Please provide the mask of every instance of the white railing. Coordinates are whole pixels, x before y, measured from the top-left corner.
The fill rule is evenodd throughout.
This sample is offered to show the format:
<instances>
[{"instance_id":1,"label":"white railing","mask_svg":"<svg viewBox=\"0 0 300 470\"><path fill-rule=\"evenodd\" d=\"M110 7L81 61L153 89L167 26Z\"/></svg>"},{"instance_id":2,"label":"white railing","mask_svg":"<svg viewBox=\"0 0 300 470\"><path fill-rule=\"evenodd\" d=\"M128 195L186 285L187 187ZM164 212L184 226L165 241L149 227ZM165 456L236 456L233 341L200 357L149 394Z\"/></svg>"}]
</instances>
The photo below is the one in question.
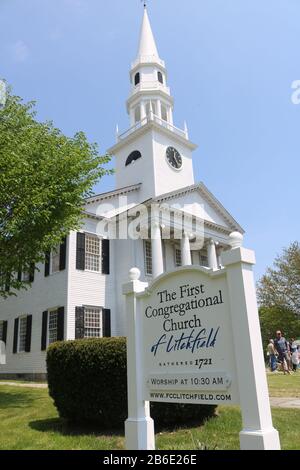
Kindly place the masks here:
<instances>
[{"instance_id":1,"label":"white railing","mask_svg":"<svg viewBox=\"0 0 300 470\"><path fill-rule=\"evenodd\" d=\"M132 127L123 133L117 136L117 140L120 141L125 139L134 132L144 126L150 122L155 122L158 124L183 138L188 140L188 136L187 131L178 128L166 121L165 121L158 116L154 114L150 111L149 115L138 122Z\"/></svg>"}]
</instances>

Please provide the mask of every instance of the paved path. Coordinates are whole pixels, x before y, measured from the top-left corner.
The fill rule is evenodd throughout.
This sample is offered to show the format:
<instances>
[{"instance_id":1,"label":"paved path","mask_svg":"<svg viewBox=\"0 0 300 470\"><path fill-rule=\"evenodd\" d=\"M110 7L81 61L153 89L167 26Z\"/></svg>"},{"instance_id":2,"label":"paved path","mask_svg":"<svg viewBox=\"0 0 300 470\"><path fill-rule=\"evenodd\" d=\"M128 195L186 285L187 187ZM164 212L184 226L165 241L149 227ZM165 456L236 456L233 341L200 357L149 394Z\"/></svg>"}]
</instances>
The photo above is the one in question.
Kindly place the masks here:
<instances>
[{"instance_id":1,"label":"paved path","mask_svg":"<svg viewBox=\"0 0 300 470\"><path fill-rule=\"evenodd\" d=\"M49 386L45 383L26 383L10 382L0 381L0 385L3 385L21 387L37 388L44 389L48 387Z\"/></svg>"},{"instance_id":2,"label":"paved path","mask_svg":"<svg viewBox=\"0 0 300 470\"><path fill-rule=\"evenodd\" d=\"M300 398L279 397L270 397L271 406L273 407L288 408L299 408L300 410Z\"/></svg>"},{"instance_id":3,"label":"paved path","mask_svg":"<svg viewBox=\"0 0 300 470\"><path fill-rule=\"evenodd\" d=\"M270 397L271 406L273 407L286 408L293 408L300 409L300 398L284 397ZM34 388L45 389L49 386L45 383L24 383L12 382L0 381L0 385L4 385L20 387L25 387Z\"/></svg>"}]
</instances>

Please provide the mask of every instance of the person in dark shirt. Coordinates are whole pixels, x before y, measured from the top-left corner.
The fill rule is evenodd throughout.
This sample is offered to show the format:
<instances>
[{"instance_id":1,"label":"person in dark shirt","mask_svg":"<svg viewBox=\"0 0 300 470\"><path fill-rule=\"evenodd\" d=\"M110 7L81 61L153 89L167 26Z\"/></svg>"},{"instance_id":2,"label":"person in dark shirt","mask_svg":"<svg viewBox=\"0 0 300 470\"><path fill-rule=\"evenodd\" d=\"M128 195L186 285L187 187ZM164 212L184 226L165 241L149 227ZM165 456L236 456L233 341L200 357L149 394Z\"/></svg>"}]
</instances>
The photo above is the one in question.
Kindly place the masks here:
<instances>
[{"instance_id":1,"label":"person in dark shirt","mask_svg":"<svg viewBox=\"0 0 300 470\"><path fill-rule=\"evenodd\" d=\"M290 350L288 341L283 337L281 332L279 329L276 333L276 337L274 341L274 346L278 353L278 357L279 361L282 365L282 366L284 373L286 370L289 374L290 372Z\"/></svg>"}]
</instances>

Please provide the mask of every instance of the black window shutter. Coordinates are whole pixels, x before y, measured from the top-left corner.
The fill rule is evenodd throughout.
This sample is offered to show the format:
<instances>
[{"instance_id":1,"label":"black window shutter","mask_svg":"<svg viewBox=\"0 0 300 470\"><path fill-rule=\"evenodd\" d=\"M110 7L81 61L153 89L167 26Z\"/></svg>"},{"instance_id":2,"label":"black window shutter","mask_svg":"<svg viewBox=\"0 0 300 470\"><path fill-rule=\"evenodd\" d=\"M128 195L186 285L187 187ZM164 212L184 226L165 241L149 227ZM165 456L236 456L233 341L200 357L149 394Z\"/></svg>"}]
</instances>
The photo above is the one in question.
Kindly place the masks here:
<instances>
[{"instance_id":1,"label":"black window shutter","mask_svg":"<svg viewBox=\"0 0 300 470\"><path fill-rule=\"evenodd\" d=\"M75 310L75 339L80 339L84 338L84 307L76 307Z\"/></svg>"},{"instance_id":2,"label":"black window shutter","mask_svg":"<svg viewBox=\"0 0 300 470\"><path fill-rule=\"evenodd\" d=\"M31 348L31 344L32 326L32 315L28 315L27 318L26 338L25 343L25 352L30 352Z\"/></svg>"},{"instance_id":3,"label":"black window shutter","mask_svg":"<svg viewBox=\"0 0 300 470\"><path fill-rule=\"evenodd\" d=\"M111 337L111 313L110 309L103 309L102 312L103 333L103 337Z\"/></svg>"},{"instance_id":4,"label":"black window shutter","mask_svg":"<svg viewBox=\"0 0 300 470\"><path fill-rule=\"evenodd\" d=\"M13 346L13 352L14 354L17 353L18 345L18 334L19 324L19 320L17 317L14 322L14 329Z\"/></svg>"},{"instance_id":5,"label":"black window shutter","mask_svg":"<svg viewBox=\"0 0 300 470\"><path fill-rule=\"evenodd\" d=\"M58 308L57 328L57 341L63 341L64 339L64 307L59 307L61 308Z\"/></svg>"},{"instance_id":6,"label":"black window shutter","mask_svg":"<svg viewBox=\"0 0 300 470\"><path fill-rule=\"evenodd\" d=\"M29 276L29 282L32 283L34 282L35 269L35 265L33 262L30 267Z\"/></svg>"},{"instance_id":7,"label":"black window shutter","mask_svg":"<svg viewBox=\"0 0 300 470\"><path fill-rule=\"evenodd\" d=\"M76 269L81 270L85 270L85 233L77 232L77 242L76 261Z\"/></svg>"},{"instance_id":8,"label":"black window shutter","mask_svg":"<svg viewBox=\"0 0 300 470\"><path fill-rule=\"evenodd\" d=\"M48 277L50 273L50 252L46 252L48 253L45 253L45 271L44 273L45 277Z\"/></svg>"},{"instance_id":9,"label":"black window shutter","mask_svg":"<svg viewBox=\"0 0 300 470\"><path fill-rule=\"evenodd\" d=\"M22 271L20 271L22 270L18 271L17 279L20 283L22 280Z\"/></svg>"},{"instance_id":10,"label":"black window shutter","mask_svg":"<svg viewBox=\"0 0 300 470\"><path fill-rule=\"evenodd\" d=\"M60 271L64 270L66 267L66 252L67 244L67 240L66 236L63 240L63 241L60 246L60 258L59 267Z\"/></svg>"},{"instance_id":11,"label":"black window shutter","mask_svg":"<svg viewBox=\"0 0 300 470\"><path fill-rule=\"evenodd\" d=\"M110 241L107 239L102 239L102 274L110 274Z\"/></svg>"},{"instance_id":12,"label":"black window shutter","mask_svg":"<svg viewBox=\"0 0 300 470\"><path fill-rule=\"evenodd\" d=\"M41 346L41 350L44 351L47 349L47 339L48 315L48 311L44 311L42 315L42 327Z\"/></svg>"},{"instance_id":13,"label":"black window shutter","mask_svg":"<svg viewBox=\"0 0 300 470\"><path fill-rule=\"evenodd\" d=\"M6 345L7 337L7 330L8 322L6 321L4 321L3 324L2 340Z\"/></svg>"}]
</instances>

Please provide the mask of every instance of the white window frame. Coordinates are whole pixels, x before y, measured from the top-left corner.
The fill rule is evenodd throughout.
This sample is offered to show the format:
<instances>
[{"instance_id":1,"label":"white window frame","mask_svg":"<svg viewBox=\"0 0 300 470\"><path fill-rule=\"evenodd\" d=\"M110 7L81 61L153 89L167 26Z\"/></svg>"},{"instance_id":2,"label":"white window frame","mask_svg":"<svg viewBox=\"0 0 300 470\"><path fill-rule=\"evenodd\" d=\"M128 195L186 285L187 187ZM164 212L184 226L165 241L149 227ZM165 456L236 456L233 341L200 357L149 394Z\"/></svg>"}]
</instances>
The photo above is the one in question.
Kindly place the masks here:
<instances>
[{"instance_id":1,"label":"white window frame","mask_svg":"<svg viewBox=\"0 0 300 470\"><path fill-rule=\"evenodd\" d=\"M209 267L208 262L208 256L207 252L203 251L200 251L199 254L199 262L200 266L205 267ZM205 258L206 258L206 264L202 264L202 259Z\"/></svg>"},{"instance_id":2,"label":"white window frame","mask_svg":"<svg viewBox=\"0 0 300 470\"><path fill-rule=\"evenodd\" d=\"M27 319L28 315L23 315L19 317L18 318L18 336L17 349L18 353L25 353L26 345L27 327ZM22 321L25 320L26 327L25 332L25 337L24 350L22 350L20 349L20 345L21 335L20 337L21 329L21 321Z\"/></svg>"},{"instance_id":3,"label":"white window frame","mask_svg":"<svg viewBox=\"0 0 300 470\"><path fill-rule=\"evenodd\" d=\"M50 262L50 270L51 274L55 274L59 272L60 272L59 266L60 264L60 244L58 244L56 248L52 250L51 249ZM58 261L57 269L55 271L54 268L54 259L55 257Z\"/></svg>"},{"instance_id":4,"label":"white window frame","mask_svg":"<svg viewBox=\"0 0 300 470\"><path fill-rule=\"evenodd\" d=\"M102 307L94 306L84 306L84 337L85 339L98 338L102 338L103 336L103 309ZM96 326L89 324L88 326L87 317L89 313L94 314L99 314L99 324L100 325ZM99 336L97 335L88 335L86 334L86 330L99 330Z\"/></svg>"},{"instance_id":5,"label":"white window frame","mask_svg":"<svg viewBox=\"0 0 300 470\"><path fill-rule=\"evenodd\" d=\"M99 236L95 235L97 234L85 233L85 271L90 272L101 274L102 272L102 261L101 263L102 257L102 240ZM88 240L92 238L98 240L99 246L99 252L98 254L91 252L88 251ZM94 269L90 269L91 263L88 268L88 263L87 261L89 257L88 255L97 257L98 259L99 264L99 268L98 270Z\"/></svg>"},{"instance_id":6,"label":"white window frame","mask_svg":"<svg viewBox=\"0 0 300 470\"><path fill-rule=\"evenodd\" d=\"M152 276L153 274L153 264L152 247L151 240L145 240L144 243L144 258L145 272L146 276ZM152 254L147 253L147 247L150 247L150 253ZM151 263L151 268L149 271L150 264L148 264L148 262Z\"/></svg>"},{"instance_id":7,"label":"white window frame","mask_svg":"<svg viewBox=\"0 0 300 470\"><path fill-rule=\"evenodd\" d=\"M48 346L53 343L57 341L58 327L58 308L54 308L49 310L48 309L47 322L47 346ZM50 317L51 313L56 313L57 318L56 325L56 339L55 341L51 341L51 344L50 341Z\"/></svg>"}]
</instances>

